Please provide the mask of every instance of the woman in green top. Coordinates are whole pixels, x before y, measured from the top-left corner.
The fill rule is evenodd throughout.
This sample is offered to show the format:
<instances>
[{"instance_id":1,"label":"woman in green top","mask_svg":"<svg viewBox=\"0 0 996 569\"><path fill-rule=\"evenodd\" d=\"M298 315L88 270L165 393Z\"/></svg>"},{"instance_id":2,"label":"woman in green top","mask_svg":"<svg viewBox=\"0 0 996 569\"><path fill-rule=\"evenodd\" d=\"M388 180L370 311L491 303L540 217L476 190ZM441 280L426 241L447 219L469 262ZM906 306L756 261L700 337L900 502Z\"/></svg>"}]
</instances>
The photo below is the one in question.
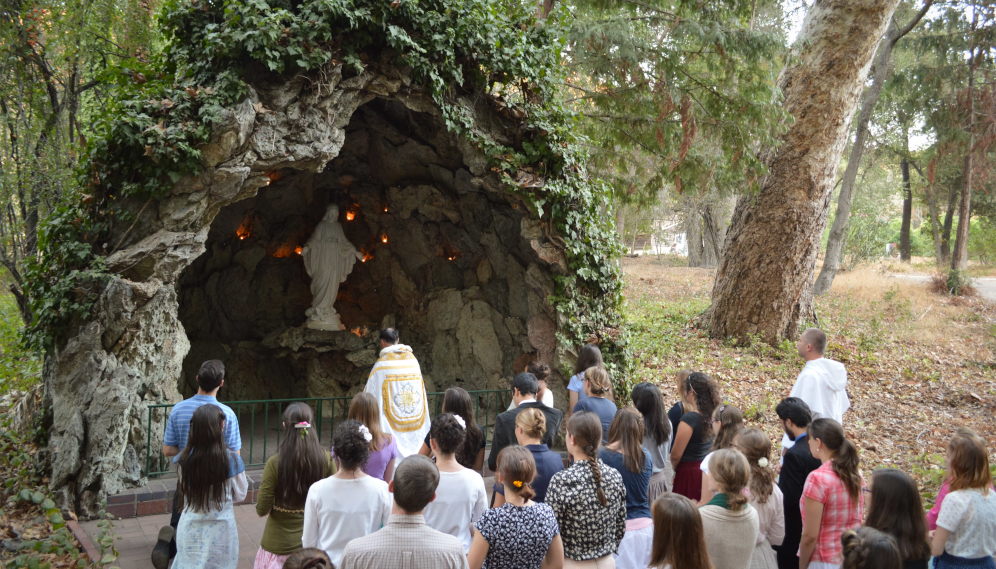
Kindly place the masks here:
<instances>
[{"instance_id":1,"label":"woman in green top","mask_svg":"<svg viewBox=\"0 0 996 569\"><path fill-rule=\"evenodd\" d=\"M335 473L335 468L330 453L321 447L315 430L311 425L314 420L312 409L305 403L298 402L288 405L283 414L284 438L279 447L279 454L272 456L266 463L256 506L257 515L268 516L253 569L281 569L290 554L301 548L304 516L304 507L308 491L312 484Z\"/></svg>"}]
</instances>

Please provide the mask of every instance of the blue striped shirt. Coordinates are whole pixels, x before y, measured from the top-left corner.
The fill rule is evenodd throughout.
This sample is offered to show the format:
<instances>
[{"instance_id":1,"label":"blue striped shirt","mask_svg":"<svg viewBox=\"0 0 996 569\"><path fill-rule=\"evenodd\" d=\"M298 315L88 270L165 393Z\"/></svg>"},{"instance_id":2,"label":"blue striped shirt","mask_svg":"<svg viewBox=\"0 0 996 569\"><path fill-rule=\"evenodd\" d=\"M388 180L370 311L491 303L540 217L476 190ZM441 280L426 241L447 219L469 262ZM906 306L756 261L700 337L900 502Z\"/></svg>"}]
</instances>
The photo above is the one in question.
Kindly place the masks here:
<instances>
[{"instance_id":1,"label":"blue striped shirt","mask_svg":"<svg viewBox=\"0 0 996 569\"><path fill-rule=\"evenodd\" d=\"M237 451L241 449L241 440L237 416L231 408L221 403L213 396L198 394L177 404L173 408L168 418L164 436L164 445L177 447L182 451L187 444L191 418L196 409L206 404L212 404L221 408L225 415L226 419L224 430L226 444L231 449ZM174 464L178 459L179 454L173 457Z\"/></svg>"}]
</instances>

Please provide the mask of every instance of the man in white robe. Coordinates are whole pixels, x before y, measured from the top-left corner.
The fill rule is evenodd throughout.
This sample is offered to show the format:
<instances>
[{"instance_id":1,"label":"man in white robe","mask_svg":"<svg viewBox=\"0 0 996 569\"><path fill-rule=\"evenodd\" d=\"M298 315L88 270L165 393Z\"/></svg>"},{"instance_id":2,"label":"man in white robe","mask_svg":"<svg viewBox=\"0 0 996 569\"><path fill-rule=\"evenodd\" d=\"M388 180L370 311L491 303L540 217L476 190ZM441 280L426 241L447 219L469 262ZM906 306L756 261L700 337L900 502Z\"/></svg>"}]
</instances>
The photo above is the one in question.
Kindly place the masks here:
<instances>
[{"instance_id":1,"label":"man in white robe","mask_svg":"<svg viewBox=\"0 0 996 569\"><path fill-rule=\"evenodd\" d=\"M804 331L797 343L798 354L807 361L789 395L801 399L809 406L814 420L820 418L831 418L843 425L843 415L851 406L846 390L847 374L845 366L839 362L824 357L827 341L826 333L818 329L811 328ZM783 453L794 444L787 435L783 435L782 445Z\"/></svg>"},{"instance_id":2,"label":"man in white robe","mask_svg":"<svg viewBox=\"0 0 996 569\"><path fill-rule=\"evenodd\" d=\"M398 332L392 328L387 328L380 333L380 357L374 365L364 390L377 398L381 412L381 428L384 433L390 433L396 441L399 462L408 456L417 454L430 427L430 419L426 392L419 364L409 346L398 343Z\"/></svg>"}]
</instances>

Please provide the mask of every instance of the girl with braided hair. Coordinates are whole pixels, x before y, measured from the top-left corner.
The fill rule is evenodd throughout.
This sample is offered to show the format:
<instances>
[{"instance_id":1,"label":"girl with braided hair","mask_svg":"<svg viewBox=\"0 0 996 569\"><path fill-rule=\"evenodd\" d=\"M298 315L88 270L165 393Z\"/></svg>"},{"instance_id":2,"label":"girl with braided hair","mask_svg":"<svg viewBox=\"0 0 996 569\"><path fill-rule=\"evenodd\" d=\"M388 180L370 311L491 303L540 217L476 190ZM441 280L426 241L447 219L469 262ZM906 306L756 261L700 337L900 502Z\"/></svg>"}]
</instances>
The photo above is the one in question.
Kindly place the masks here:
<instances>
[{"instance_id":1,"label":"girl with braided hair","mask_svg":"<svg viewBox=\"0 0 996 569\"><path fill-rule=\"evenodd\" d=\"M489 569L539 569L563 560L563 545L557 520L551 507L547 504L534 502L535 495L532 484L537 472L532 452L520 445L505 447L499 454L497 478L503 486L506 500L502 506L488 510L474 525L476 531L468 556L470 569L480 569L484 564ZM540 413L537 409L526 410Z\"/></svg>"},{"instance_id":2,"label":"girl with braided hair","mask_svg":"<svg viewBox=\"0 0 996 569\"><path fill-rule=\"evenodd\" d=\"M901 569L903 565L900 553L894 538L890 535L869 527L862 527L855 530L848 530L842 535L841 540L843 555L841 569Z\"/></svg>"},{"instance_id":3,"label":"girl with braided hair","mask_svg":"<svg viewBox=\"0 0 996 569\"><path fill-rule=\"evenodd\" d=\"M715 410L722 402L718 384L709 375L699 372L694 372L687 377L684 384L685 413L681 418L675 433L670 459L675 471L673 491L697 502L701 499L702 479L701 463L711 450L714 437L710 422Z\"/></svg>"},{"instance_id":4,"label":"girl with braided hair","mask_svg":"<svg viewBox=\"0 0 996 569\"><path fill-rule=\"evenodd\" d=\"M564 568L611 568L615 566L612 555L617 550L626 530L626 492L620 473L596 458L602 438L601 420L593 412L577 412L567 421L566 447L576 460L571 467L554 475L547 491L546 501L552 508L559 524L565 552Z\"/></svg>"},{"instance_id":5,"label":"girl with braided hair","mask_svg":"<svg viewBox=\"0 0 996 569\"><path fill-rule=\"evenodd\" d=\"M859 468L859 459L856 447L846 438L843 427L834 419L820 418L810 424L805 439L813 456L821 461L822 465L807 476L800 502L803 525L799 554L800 569L837 569L841 561L841 537L845 531L859 527L862 522L864 506L864 481Z\"/></svg>"},{"instance_id":6,"label":"girl with braided hair","mask_svg":"<svg viewBox=\"0 0 996 569\"><path fill-rule=\"evenodd\" d=\"M758 428L742 429L734 439L733 448L745 456L750 468L750 477L748 502L758 512L759 529L751 561L751 569L777 569L778 565L775 551L771 547L781 545L785 536L785 518L783 506L783 494L775 482L776 475L770 465L772 445L767 435Z\"/></svg>"},{"instance_id":7,"label":"girl with braided hair","mask_svg":"<svg viewBox=\"0 0 996 569\"><path fill-rule=\"evenodd\" d=\"M705 476L714 495L709 503L699 508L705 532L705 539L710 558L717 569L750 569L752 556L759 531L759 521L757 512L748 502L748 498L744 492L750 481L750 468L745 456L736 450L722 449L712 454L709 474Z\"/></svg>"}]
</instances>

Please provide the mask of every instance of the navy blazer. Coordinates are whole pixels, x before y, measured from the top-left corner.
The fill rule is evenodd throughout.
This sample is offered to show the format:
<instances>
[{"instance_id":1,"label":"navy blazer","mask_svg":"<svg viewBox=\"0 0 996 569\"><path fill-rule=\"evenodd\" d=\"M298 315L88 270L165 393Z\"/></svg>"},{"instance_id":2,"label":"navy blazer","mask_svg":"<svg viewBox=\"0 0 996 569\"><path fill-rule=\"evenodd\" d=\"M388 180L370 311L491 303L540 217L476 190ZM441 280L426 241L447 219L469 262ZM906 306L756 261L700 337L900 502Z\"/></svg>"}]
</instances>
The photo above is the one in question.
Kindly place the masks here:
<instances>
[{"instance_id":1,"label":"navy blazer","mask_svg":"<svg viewBox=\"0 0 996 569\"><path fill-rule=\"evenodd\" d=\"M805 434L796 439L796 443L785 453L779 478L778 485L784 496L783 504L785 519L785 535L782 545L776 547L779 569L799 569L798 549L801 541L802 521L800 502L806 480L809 474L821 466L821 461L811 455Z\"/></svg>"},{"instance_id":2,"label":"navy blazer","mask_svg":"<svg viewBox=\"0 0 996 569\"><path fill-rule=\"evenodd\" d=\"M506 446L518 444L515 435L515 420L520 411L529 408L538 408L544 413L546 420L546 431L542 439L543 444L552 447L563 417L563 413L559 409L547 407L540 402L532 401L524 401L514 409L503 412L496 417L491 449L488 459L488 466L493 471L497 471L497 456Z\"/></svg>"}]
</instances>

